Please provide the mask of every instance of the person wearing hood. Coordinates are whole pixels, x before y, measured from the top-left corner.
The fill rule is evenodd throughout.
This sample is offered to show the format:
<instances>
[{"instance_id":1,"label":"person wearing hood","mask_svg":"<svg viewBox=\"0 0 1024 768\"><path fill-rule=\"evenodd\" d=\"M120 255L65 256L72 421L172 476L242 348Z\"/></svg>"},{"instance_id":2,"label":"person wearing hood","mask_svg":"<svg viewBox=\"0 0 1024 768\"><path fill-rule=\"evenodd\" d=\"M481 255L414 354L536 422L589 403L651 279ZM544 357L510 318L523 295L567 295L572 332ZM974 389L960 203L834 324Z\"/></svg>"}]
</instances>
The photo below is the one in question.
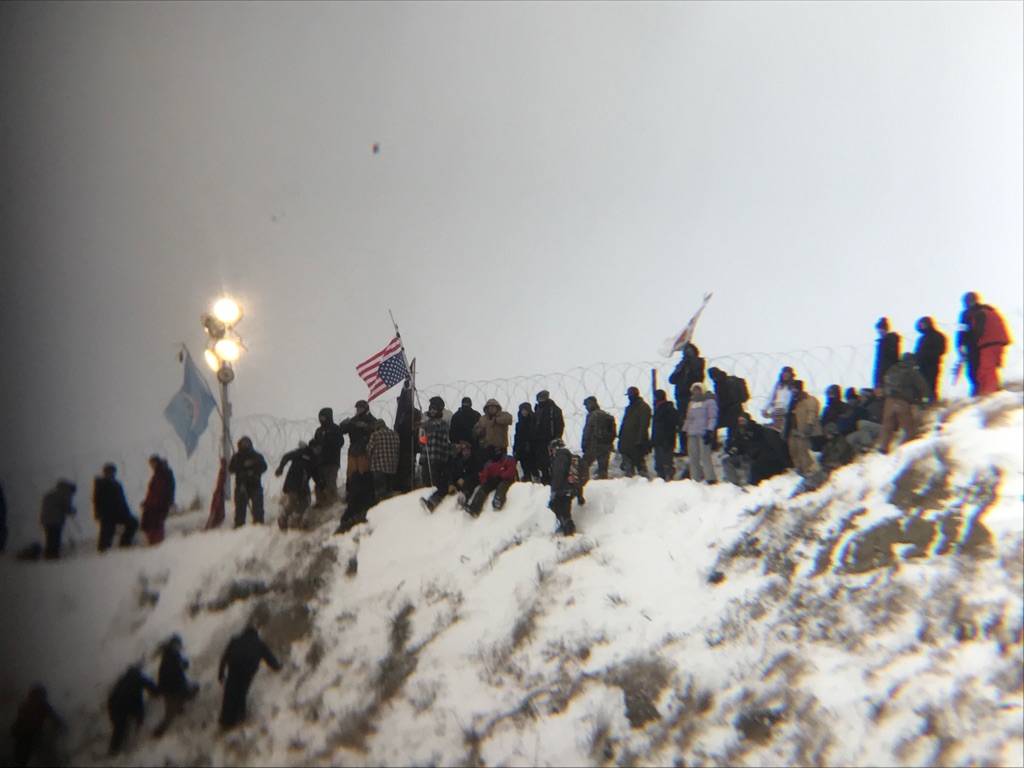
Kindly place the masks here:
<instances>
[{"instance_id":1,"label":"person wearing hood","mask_svg":"<svg viewBox=\"0 0 1024 768\"><path fill-rule=\"evenodd\" d=\"M691 388L693 384L703 382L705 378L705 360L701 357L698 347L691 343L687 343L682 350L682 358L668 378L669 383L674 385L674 391L677 413L679 420L679 428L684 423L689 402L691 398ZM687 451L685 433L681 433L680 437L681 453Z\"/></svg>"},{"instance_id":2,"label":"person wearing hood","mask_svg":"<svg viewBox=\"0 0 1024 768\"><path fill-rule=\"evenodd\" d=\"M237 452L230 458L227 471L235 475L234 503L235 507L234 520L234 527L238 528L245 525L248 508L251 501L253 523L262 525L264 521L264 496L261 478L268 468L265 458L259 453L255 451L251 439L244 435L237 443Z\"/></svg>"},{"instance_id":3,"label":"person wearing hood","mask_svg":"<svg viewBox=\"0 0 1024 768\"><path fill-rule=\"evenodd\" d=\"M884 377L889 368L896 364L900 357L901 338L898 333L891 331L888 318L883 317L878 320L875 327L878 334L874 373L874 387L879 388L884 387Z\"/></svg>"},{"instance_id":4,"label":"person wearing hood","mask_svg":"<svg viewBox=\"0 0 1024 768\"><path fill-rule=\"evenodd\" d=\"M650 450L649 432L652 412L650 407L642 397L638 388L632 385L626 392L629 403L624 411L619 432L618 450L621 457L621 467L626 477L632 477L638 473L644 477L648 476L646 457Z\"/></svg>"},{"instance_id":5,"label":"person wearing hood","mask_svg":"<svg viewBox=\"0 0 1024 768\"><path fill-rule=\"evenodd\" d=\"M583 404L587 412L581 436L581 444L583 452L580 469L581 475L581 490L589 481L591 468L596 462L597 468L596 479L607 479L608 475L610 455L613 449L618 427L615 418L601 408L596 397L592 395L585 398Z\"/></svg>"},{"instance_id":6,"label":"person wearing hood","mask_svg":"<svg viewBox=\"0 0 1024 768\"><path fill-rule=\"evenodd\" d=\"M333 408L325 407L318 412L319 425L309 445L317 460L318 468L316 486L316 506L321 507L329 506L337 500L338 494L337 480L340 467L340 454L345 442L341 429L333 420Z\"/></svg>"},{"instance_id":7,"label":"person wearing hood","mask_svg":"<svg viewBox=\"0 0 1024 768\"><path fill-rule=\"evenodd\" d=\"M480 419L481 414L472 407L472 400L468 396L462 398L461 407L452 414L449 430L449 439L453 446L464 439L474 444L473 428Z\"/></svg>"},{"instance_id":8,"label":"person wearing hood","mask_svg":"<svg viewBox=\"0 0 1024 768\"><path fill-rule=\"evenodd\" d=\"M223 729L232 728L244 720L246 715L246 701L249 688L262 661L276 671L283 667L262 639L254 626L249 626L242 632L232 637L221 658L218 668L218 681L224 685L224 693L219 721Z\"/></svg>"},{"instance_id":9,"label":"person wearing hood","mask_svg":"<svg viewBox=\"0 0 1024 768\"><path fill-rule=\"evenodd\" d=\"M916 366L916 359L912 353L905 353L897 364L891 367L886 373L885 382L881 433L878 440L878 450L883 454L888 453L892 437L897 430L903 430L903 435L900 444L914 437L917 427L916 419L913 406L925 400L930 395L927 383Z\"/></svg>"},{"instance_id":10,"label":"person wearing hood","mask_svg":"<svg viewBox=\"0 0 1024 768\"><path fill-rule=\"evenodd\" d=\"M690 479L697 482L705 481L710 484L716 483L717 479L712 462L714 435L719 416L717 398L712 392L706 391L702 383L694 383L691 388L691 397L683 429L687 437Z\"/></svg>"},{"instance_id":11,"label":"person wearing hood","mask_svg":"<svg viewBox=\"0 0 1024 768\"><path fill-rule=\"evenodd\" d=\"M939 394L939 374L941 369L942 359L947 350L947 339L945 335L935 328L933 318L925 316L919 319L916 324L916 329L920 334L915 349L915 353L918 368L929 387L928 403L934 404L938 402Z\"/></svg>"},{"instance_id":12,"label":"person wearing hood","mask_svg":"<svg viewBox=\"0 0 1024 768\"><path fill-rule=\"evenodd\" d=\"M321 482L320 471L322 467L310 446L300 441L297 448L284 454L274 474L279 478L284 473L284 481L282 489L284 504L278 520L280 530L301 528L301 520L311 502L310 481L318 486ZM283 471L288 467L287 474Z\"/></svg>"},{"instance_id":13,"label":"person wearing hood","mask_svg":"<svg viewBox=\"0 0 1024 768\"><path fill-rule=\"evenodd\" d=\"M677 412L673 403L668 400L666 391L658 389L655 393L655 401L652 421L651 440L654 456L654 468L657 476L666 481L672 481L675 477L674 454L677 438L679 421Z\"/></svg>"},{"instance_id":14,"label":"person wearing hood","mask_svg":"<svg viewBox=\"0 0 1024 768\"><path fill-rule=\"evenodd\" d=\"M480 448L484 449L489 446L499 448L503 455L507 452L509 442L508 431L513 422L513 415L503 410L497 399L491 398L486 401L483 413L473 429L474 436L478 439Z\"/></svg>"},{"instance_id":15,"label":"person wearing hood","mask_svg":"<svg viewBox=\"0 0 1024 768\"><path fill-rule=\"evenodd\" d=\"M151 546L159 544L164 540L165 532L164 526L170 510L174 503L176 487L174 475L166 460L154 453L149 458L150 467L153 471L142 506L141 528Z\"/></svg>"},{"instance_id":16,"label":"person wearing hood","mask_svg":"<svg viewBox=\"0 0 1024 768\"><path fill-rule=\"evenodd\" d=\"M344 419L339 426L342 433L349 435L349 444L346 477L348 478L357 473L370 473L368 450L369 437L376 427L376 417L372 415L367 401L360 400L355 403L355 414L351 417Z\"/></svg>"},{"instance_id":17,"label":"person wearing hood","mask_svg":"<svg viewBox=\"0 0 1024 768\"><path fill-rule=\"evenodd\" d=\"M717 448L717 430L724 427L727 431L727 439L736 425L739 414L743 412L743 405L750 397L745 379L735 375L731 375L715 366L708 370L708 377L713 381L714 391L718 406L718 422L714 429L712 446Z\"/></svg>"},{"instance_id":18,"label":"person wearing hood","mask_svg":"<svg viewBox=\"0 0 1024 768\"><path fill-rule=\"evenodd\" d=\"M56 559L60 557L63 528L68 517L76 514L76 510L72 503L72 499L76 491L76 485L69 480L61 479L55 485L42 499L40 518L40 522L44 532L44 557L48 559Z\"/></svg>"},{"instance_id":19,"label":"person wearing hood","mask_svg":"<svg viewBox=\"0 0 1024 768\"><path fill-rule=\"evenodd\" d=\"M839 385L828 385L825 392L826 402L820 417L820 422L823 427L828 424L838 424L848 413L850 406L843 400L842 391Z\"/></svg>"},{"instance_id":20,"label":"person wearing hood","mask_svg":"<svg viewBox=\"0 0 1024 768\"><path fill-rule=\"evenodd\" d=\"M174 719L181 714L186 703L197 695L200 687L198 683L188 680L186 673L190 662L182 655L183 643L180 635L174 633L161 647L161 660L158 672L157 687L159 695L163 698L165 709L164 718L155 730L154 735L158 738L165 733Z\"/></svg>"},{"instance_id":21,"label":"person wearing hood","mask_svg":"<svg viewBox=\"0 0 1024 768\"><path fill-rule=\"evenodd\" d=\"M500 511L503 507L506 500L508 489L517 479L516 461L510 456L506 456L498 449L493 446L487 449L490 453L487 462L480 471L478 477L479 482L473 490L465 507L468 513L475 518L479 516L487 497L493 492L492 508L496 511Z\"/></svg>"},{"instance_id":22,"label":"person wearing hood","mask_svg":"<svg viewBox=\"0 0 1024 768\"><path fill-rule=\"evenodd\" d=\"M551 479L550 453L548 447L553 439L561 439L564 432L564 423L563 412L551 398L548 390L542 390L537 393L530 441L542 485L550 485Z\"/></svg>"},{"instance_id":23,"label":"person wearing hood","mask_svg":"<svg viewBox=\"0 0 1024 768\"><path fill-rule=\"evenodd\" d=\"M449 426L444 417L445 400L438 396L432 396L429 401L426 420L421 425L426 438L424 453L426 457L430 483L435 489L429 497L420 498L421 503L428 512L433 512L447 494L449 486L449 462L452 456L452 445L449 439Z\"/></svg>"},{"instance_id":24,"label":"person wearing hood","mask_svg":"<svg viewBox=\"0 0 1024 768\"><path fill-rule=\"evenodd\" d=\"M522 402L518 408L518 416L515 426L513 442L513 457L519 462L522 472L523 481L533 482L536 478L537 470L537 463L534 457L533 448L530 439L534 417L532 405L528 402Z\"/></svg>"},{"instance_id":25,"label":"person wearing hood","mask_svg":"<svg viewBox=\"0 0 1024 768\"><path fill-rule=\"evenodd\" d=\"M117 527L124 526L119 545L123 547L130 547L140 523L131 513L123 487L116 477L116 466L110 462L103 466L101 475L94 478L93 499L94 516L99 524L99 535L97 549L101 552L105 551L113 545Z\"/></svg>"}]
</instances>

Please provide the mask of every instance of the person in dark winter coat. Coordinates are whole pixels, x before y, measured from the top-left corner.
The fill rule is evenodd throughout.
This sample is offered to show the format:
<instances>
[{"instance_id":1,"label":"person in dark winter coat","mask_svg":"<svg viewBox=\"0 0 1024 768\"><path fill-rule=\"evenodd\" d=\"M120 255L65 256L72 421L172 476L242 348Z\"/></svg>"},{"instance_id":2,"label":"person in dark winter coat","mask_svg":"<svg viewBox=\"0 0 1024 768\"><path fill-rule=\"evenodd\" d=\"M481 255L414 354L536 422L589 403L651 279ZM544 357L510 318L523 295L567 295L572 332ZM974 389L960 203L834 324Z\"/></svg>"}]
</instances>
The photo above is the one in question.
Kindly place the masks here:
<instances>
[{"instance_id":1,"label":"person in dark winter coat","mask_svg":"<svg viewBox=\"0 0 1024 768\"><path fill-rule=\"evenodd\" d=\"M533 481L537 475L537 463L534 457L533 448L530 437L532 431L534 416L532 405L528 402L524 402L519 405L513 440L513 456L520 464L523 481Z\"/></svg>"},{"instance_id":2,"label":"person in dark winter coat","mask_svg":"<svg viewBox=\"0 0 1024 768\"><path fill-rule=\"evenodd\" d=\"M828 386L825 393L826 401L820 416L820 422L823 428L826 424L838 424L841 419L846 416L849 409L848 405L842 398L842 392L839 385L833 385Z\"/></svg>"},{"instance_id":3,"label":"person in dark winter coat","mask_svg":"<svg viewBox=\"0 0 1024 768\"><path fill-rule=\"evenodd\" d=\"M829 474L836 469L852 462L854 458L854 451L845 436L841 435L838 426L831 421L823 426L824 442L821 452L820 465L825 472Z\"/></svg>"},{"instance_id":4,"label":"person in dark winter coat","mask_svg":"<svg viewBox=\"0 0 1024 768\"><path fill-rule=\"evenodd\" d=\"M234 527L238 528L245 525L248 507L251 501L253 523L262 525L264 521L264 496L261 478L269 467L263 455L255 451L251 439L244 435L237 443L237 452L230 458L227 471L235 475L234 502Z\"/></svg>"},{"instance_id":5,"label":"person in dark winter coat","mask_svg":"<svg viewBox=\"0 0 1024 768\"><path fill-rule=\"evenodd\" d=\"M897 365L893 366L887 371L885 379L885 397L882 416L882 429L878 440L879 444L878 448L881 453L888 453L892 437L897 430L903 429L903 435L900 444L915 437L917 426L913 406L923 401L929 394L928 385L916 367L916 361L913 354L905 353Z\"/></svg>"},{"instance_id":6,"label":"person in dark winter coat","mask_svg":"<svg viewBox=\"0 0 1024 768\"><path fill-rule=\"evenodd\" d=\"M463 397L460 408L453 413L449 429L449 440L452 445L456 444L461 440L467 440L474 444L473 428L482 415L472 407L472 400L468 397Z\"/></svg>"},{"instance_id":7,"label":"person in dark winter coat","mask_svg":"<svg viewBox=\"0 0 1024 768\"><path fill-rule=\"evenodd\" d=\"M421 503L429 512L433 512L447 494L449 485L449 461L452 456L452 445L449 439L450 430L443 413L445 404L442 398L435 396L430 398L426 419L421 426L426 436L425 451L430 478L430 482L434 487L433 493L428 497L421 498Z\"/></svg>"},{"instance_id":8,"label":"person in dark winter coat","mask_svg":"<svg viewBox=\"0 0 1024 768\"><path fill-rule=\"evenodd\" d=\"M108 716L112 726L112 731L109 747L109 756L117 755L123 747L133 720L137 728L141 726L145 715L144 692L148 691L152 695L158 695L158 686L143 673L139 665L133 665L128 668L115 684L108 697L107 704Z\"/></svg>"},{"instance_id":9,"label":"person in dark winter coat","mask_svg":"<svg viewBox=\"0 0 1024 768\"><path fill-rule=\"evenodd\" d=\"M651 408L642 397L637 387L629 387L626 392L629 402L623 414L619 434L619 443L618 448L621 458L621 467L626 477L632 477L638 472L645 478L648 474L645 458L650 451L649 433L651 418Z\"/></svg>"},{"instance_id":10,"label":"person in dark winter coat","mask_svg":"<svg viewBox=\"0 0 1024 768\"><path fill-rule=\"evenodd\" d=\"M262 660L276 672L282 668L281 664L260 637L256 627L249 626L242 632L232 637L221 658L218 669L218 681L224 684L224 694L219 721L222 728L229 729L243 721L246 715L246 701L249 688Z\"/></svg>"},{"instance_id":11,"label":"person in dark winter coat","mask_svg":"<svg viewBox=\"0 0 1024 768\"><path fill-rule=\"evenodd\" d=\"M61 479L55 485L42 499L40 520L44 533L45 544L43 554L46 559L56 559L60 557L62 533L66 518L75 514L76 510L71 501L76 490L76 485L70 481Z\"/></svg>"},{"instance_id":12,"label":"person in dark winter coat","mask_svg":"<svg viewBox=\"0 0 1024 768\"><path fill-rule=\"evenodd\" d=\"M449 462L449 495L458 494L459 506L464 506L471 497L479 482L479 476L482 469L482 449L477 449L467 440L460 440L453 448L453 454ZM497 448L492 450L500 454Z\"/></svg>"},{"instance_id":13,"label":"person in dark winter coat","mask_svg":"<svg viewBox=\"0 0 1024 768\"><path fill-rule=\"evenodd\" d=\"M486 498L493 492L492 508L497 511L503 508L509 488L517 479L516 462L511 456L504 456L499 449L490 447L490 460L481 470L479 474L479 483L474 490L466 506L467 511L474 517L479 517Z\"/></svg>"},{"instance_id":14,"label":"person in dark winter coat","mask_svg":"<svg viewBox=\"0 0 1024 768\"><path fill-rule=\"evenodd\" d=\"M878 335L874 372L874 386L878 388L883 387L885 374L891 366L895 365L900 358L901 337L895 332L890 330L888 318L881 317L875 325Z\"/></svg>"},{"instance_id":15,"label":"person in dark winter coat","mask_svg":"<svg viewBox=\"0 0 1024 768\"><path fill-rule=\"evenodd\" d=\"M369 438L375 427L376 419L370 411L368 401L360 400L355 403L355 414L341 422L339 426L343 434L349 435L349 444L346 477L350 478L355 473L370 473L368 450Z\"/></svg>"},{"instance_id":16,"label":"person in dark winter coat","mask_svg":"<svg viewBox=\"0 0 1024 768\"><path fill-rule=\"evenodd\" d=\"M581 443L583 454L581 464L581 489L589 482L592 465L597 464L597 479L607 479L610 455L614 447L617 431L616 419L600 407L596 397L591 395L582 402L588 413L582 430Z\"/></svg>"},{"instance_id":17,"label":"person in dark winter coat","mask_svg":"<svg viewBox=\"0 0 1024 768\"><path fill-rule=\"evenodd\" d=\"M278 520L278 524L281 530L302 528L302 518L311 502L310 482L319 485L322 481L321 470L323 466L309 445L301 441L297 448L284 454L274 474L279 478L283 473L285 478L282 489L284 497L284 505ZM287 473L283 470L288 467Z\"/></svg>"},{"instance_id":18,"label":"person in dark winter coat","mask_svg":"<svg viewBox=\"0 0 1024 768\"><path fill-rule=\"evenodd\" d=\"M420 422L422 414L414 405L414 391L411 384L411 380L407 378L397 399L394 428L399 440L399 455L393 490L397 493L405 493L413 490L413 470L418 449L416 424Z\"/></svg>"},{"instance_id":19,"label":"person in dark winter coat","mask_svg":"<svg viewBox=\"0 0 1024 768\"><path fill-rule=\"evenodd\" d=\"M651 440L654 456L654 469L658 477L666 481L672 481L675 475L674 456L678 432L679 421L676 409L672 402L668 400L666 392L660 389L655 391L655 401L652 421Z\"/></svg>"},{"instance_id":20,"label":"person in dark winter coat","mask_svg":"<svg viewBox=\"0 0 1024 768\"><path fill-rule=\"evenodd\" d=\"M142 504L141 528L151 546L161 543L164 539L165 531L164 526L170 510L175 501L175 480L174 475L166 460L154 453L149 458L149 463L153 472L147 490L146 496Z\"/></svg>"},{"instance_id":21,"label":"person in dark winter coat","mask_svg":"<svg viewBox=\"0 0 1024 768\"><path fill-rule=\"evenodd\" d=\"M559 525L559 531L565 536L572 536L577 530L571 514L573 501L578 495L580 491L579 487L571 482L570 471L572 463L572 456L562 440L555 438L549 446L551 472L550 495L548 506L555 515Z\"/></svg>"},{"instance_id":22,"label":"person in dark winter coat","mask_svg":"<svg viewBox=\"0 0 1024 768\"><path fill-rule=\"evenodd\" d=\"M26 766L45 749L49 727L61 729L66 725L49 703L46 688L41 685L35 685L30 690L26 698L19 706L11 731L14 753L14 765L19 767ZM51 764L42 761L42 765Z\"/></svg>"},{"instance_id":23,"label":"person in dark winter coat","mask_svg":"<svg viewBox=\"0 0 1024 768\"><path fill-rule=\"evenodd\" d=\"M116 466L110 462L103 466L101 475L94 478L93 499L94 518L99 522L98 551L102 552L112 547L118 525L124 528L118 544L122 547L130 547L140 522L132 515L122 485L116 478Z\"/></svg>"},{"instance_id":24,"label":"person in dark winter coat","mask_svg":"<svg viewBox=\"0 0 1024 768\"><path fill-rule=\"evenodd\" d=\"M680 428L683 424L691 397L691 388L694 383L703 383L705 376L705 360L700 355L699 349L693 343L689 343L684 346L681 359L667 381L674 386L675 402ZM685 436L680 435L681 450L685 455L686 447Z\"/></svg>"},{"instance_id":25,"label":"person in dark winter coat","mask_svg":"<svg viewBox=\"0 0 1024 768\"><path fill-rule=\"evenodd\" d=\"M318 412L319 426L316 430L309 446L316 458L318 466L317 474L310 476L319 478L315 482L317 500L315 504L319 507L329 506L338 499L337 479L340 468L340 454L345 442L341 429L333 420L333 408L325 407Z\"/></svg>"},{"instance_id":26,"label":"person in dark winter coat","mask_svg":"<svg viewBox=\"0 0 1024 768\"><path fill-rule=\"evenodd\" d=\"M730 375L717 367L713 367L708 370L708 376L713 381L715 395L718 406L718 421L714 429L715 433L713 447L717 448L717 430L723 428L730 430L736 425L739 414L743 412L743 405L749 398L749 393L745 380L738 376ZM727 440L730 433L727 432Z\"/></svg>"},{"instance_id":27,"label":"person in dark winter coat","mask_svg":"<svg viewBox=\"0 0 1024 768\"><path fill-rule=\"evenodd\" d=\"M881 427L884 399L871 388L862 388L858 394L858 403L847 417L840 421L840 431L844 433L855 452L866 452L874 445L881 433ZM852 430L850 430L851 423L847 419L852 420ZM877 390L879 394L884 390Z\"/></svg>"},{"instance_id":28,"label":"person in dark winter coat","mask_svg":"<svg viewBox=\"0 0 1024 768\"><path fill-rule=\"evenodd\" d=\"M564 432L564 420L562 411L550 398L548 390L542 390L537 393L531 435L531 445L541 483L548 485L551 479L550 456L547 447L553 439L560 439Z\"/></svg>"},{"instance_id":29,"label":"person in dark winter coat","mask_svg":"<svg viewBox=\"0 0 1024 768\"><path fill-rule=\"evenodd\" d=\"M787 449L779 432L773 428L755 423L745 411L737 418L737 427L725 446L726 457L723 461L723 470L728 481L741 486L747 484L756 485L764 480L784 472L790 464Z\"/></svg>"},{"instance_id":30,"label":"person in dark winter coat","mask_svg":"<svg viewBox=\"0 0 1024 768\"><path fill-rule=\"evenodd\" d=\"M938 381L943 357L947 350L947 337L934 327L934 320L930 317L922 317L917 321L916 328L920 334L914 352L917 362L918 368L929 387L928 403L934 404L938 401L939 393Z\"/></svg>"},{"instance_id":31,"label":"person in dark winter coat","mask_svg":"<svg viewBox=\"0 0 1024 768\"><path fill-rule=\"evenodd\" d=\"M181 714L186 703L198 694L200 684L188 680L186 673L190 663L182 654L182 638L174 633L161 648L161 660L158 673L157 686L159 695L163 698L165 709L164 718L155 730L154 735L160 737L165 733L174 719Z\"/></svg>"}]
</instances>

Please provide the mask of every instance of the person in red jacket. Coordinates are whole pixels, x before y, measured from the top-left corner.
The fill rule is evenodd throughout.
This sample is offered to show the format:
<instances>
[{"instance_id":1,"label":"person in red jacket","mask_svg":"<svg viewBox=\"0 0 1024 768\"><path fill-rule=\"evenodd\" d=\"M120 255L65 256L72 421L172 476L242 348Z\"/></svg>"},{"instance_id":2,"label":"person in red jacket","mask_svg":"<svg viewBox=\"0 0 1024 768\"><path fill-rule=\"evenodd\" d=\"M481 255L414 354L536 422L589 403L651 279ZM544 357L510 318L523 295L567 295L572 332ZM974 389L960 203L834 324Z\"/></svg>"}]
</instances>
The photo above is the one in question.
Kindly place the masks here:
<instances>
[{"instance_id":1,"label":"person in red jacket","mask_svg":"<svg viewBox=\"0 0 1024 768\"><path fill-rule=\"evenodd\" d=\"M173 473L165 459L153 453L148 460L153 472L142 507L141 528L151 546L163 542L165 534L164 525L170 509L175 499L175 481Z\"/></svg>"},{"instance_id":2,"label":"person in red jacket","mask_svg":"<svg viewBox=\"0 0 1024 768\"><path fill-rule=\"evenodd\" d=\"M998 369L1002 367L1004 348L1010 344L1010 337L1004 319L994 307L981 303L981 297L975 292L967 292L963 298L964 310L961 316L961 325L958 335L957 344L962 360L968 361L968 375L971 376L972 362L974 370L972 395L984 395L999 391L1001 387Z\"/></svg>"},{"instance_id":3,"label":"person in red jacket","mask_svg":"<svg viewBox=\"0 0 1024 768\"><path fill-rule=\"evenodd\" d=\"M475 489L465 509L474 517L479 516L486 498L494 491L494 498L491 506L495 511L500 510L504 505L509 487L518 477L516 461L513 457L505 455L504 451L496 447L491 447L491 459L479 473L480 484Z\"/></svg>"}]
</instances>

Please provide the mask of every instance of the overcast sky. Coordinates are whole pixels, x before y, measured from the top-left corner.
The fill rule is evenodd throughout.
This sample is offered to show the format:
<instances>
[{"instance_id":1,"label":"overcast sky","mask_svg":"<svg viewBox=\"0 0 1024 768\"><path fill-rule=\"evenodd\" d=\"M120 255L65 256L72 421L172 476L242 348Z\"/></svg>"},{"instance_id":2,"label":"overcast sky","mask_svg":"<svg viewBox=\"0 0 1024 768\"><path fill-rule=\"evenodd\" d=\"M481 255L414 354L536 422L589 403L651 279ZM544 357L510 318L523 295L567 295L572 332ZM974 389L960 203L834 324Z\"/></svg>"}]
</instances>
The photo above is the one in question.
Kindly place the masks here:
<instances>
[{"instance_id":1,"label":"overcast sky","mask_svg":"<svg viewBox=\"0 0 1024 768\"><path fill-rule=\"evenodd\" d=\"M684 324L705 291L715 291L696 338L708 356L871 342L876 318L887 314L910 341L917 316L955 321L962 292L974 289L1005 311L1020 338L1024 242L1024 95L1021 3L153 3L0 4L0 309L3 333L0 478L64 452L102 452L169 431L161 411L182 380L175 353L184 341L198 358L206 341L198 318L223 290L238 296L247 311L239 329L248 347L233 388L237 413L309 418L324 404L346 410L367 391L353 368L392 338L391 308L425 384L567 371L577 365L654 360L660 342Z\"/></svg>"}]
</instances>

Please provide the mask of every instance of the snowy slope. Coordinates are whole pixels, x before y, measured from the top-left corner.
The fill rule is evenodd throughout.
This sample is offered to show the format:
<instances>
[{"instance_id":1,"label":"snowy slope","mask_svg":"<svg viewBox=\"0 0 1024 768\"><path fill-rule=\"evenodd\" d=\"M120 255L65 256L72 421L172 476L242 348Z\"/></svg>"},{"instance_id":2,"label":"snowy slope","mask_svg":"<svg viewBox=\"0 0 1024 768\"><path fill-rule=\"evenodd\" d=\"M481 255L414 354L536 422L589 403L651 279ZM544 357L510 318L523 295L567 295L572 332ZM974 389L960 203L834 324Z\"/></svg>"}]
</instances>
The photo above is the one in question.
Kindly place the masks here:
<instances>
[{"instance_id":1,"label":"snowy slope","mask_svg":"<svg viewBox=\"0 0 1024 768\"><path fill-rule=\"evenodd\" d=\"M429 516L412 493L372 509L369 523L333 537L333 519L309 533L282 533L273 526L197 534L206 513L192 513L160 548L83 554L55 564L0 560L0 652L6 662L0 690L0 715L5 723L32 682L43 682L70 726L54 743L75 764L108 764L104 696L125 665L141 659L155 676L157 646L170 632L180 632L202 691L170 733L157 741L150 735L163 705L153 702L142 734L115 764L176 765L503 765L1024 764L1024 425L1021 394L1005 392L979 402L964 401L943 414L924 438L842 469L818 492L793 496L798 478L790 473L753 489L619 478L589 484L586 506L573 511L580 533L569 540L555 535L544 487L513 485L505 509L472 520L449 500ZM263 668L252 687L249 724L228 735L218 734L216 664L229 637L253 619L286 667L279 674Z\"/></svg>"}]
</instances>

